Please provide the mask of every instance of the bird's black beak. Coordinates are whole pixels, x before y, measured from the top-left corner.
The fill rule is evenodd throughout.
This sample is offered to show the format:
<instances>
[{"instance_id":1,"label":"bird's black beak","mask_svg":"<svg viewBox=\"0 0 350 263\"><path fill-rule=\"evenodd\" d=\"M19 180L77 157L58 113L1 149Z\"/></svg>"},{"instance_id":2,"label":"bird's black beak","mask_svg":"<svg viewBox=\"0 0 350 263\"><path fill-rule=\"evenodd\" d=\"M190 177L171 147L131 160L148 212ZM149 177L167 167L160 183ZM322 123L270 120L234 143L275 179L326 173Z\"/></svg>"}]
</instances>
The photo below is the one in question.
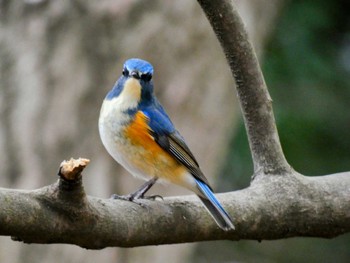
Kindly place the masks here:
<instances>
[{"instance_id":1,"label":"bird's black beak","mask_svg":"<svg viewBox=\"0 0 350 263\"><path fill-rule=\"evenodd\" d=\"M140 75L138 71L131 71L130 76L136 79L140 79Z\"/></svg>"}]
</instances>

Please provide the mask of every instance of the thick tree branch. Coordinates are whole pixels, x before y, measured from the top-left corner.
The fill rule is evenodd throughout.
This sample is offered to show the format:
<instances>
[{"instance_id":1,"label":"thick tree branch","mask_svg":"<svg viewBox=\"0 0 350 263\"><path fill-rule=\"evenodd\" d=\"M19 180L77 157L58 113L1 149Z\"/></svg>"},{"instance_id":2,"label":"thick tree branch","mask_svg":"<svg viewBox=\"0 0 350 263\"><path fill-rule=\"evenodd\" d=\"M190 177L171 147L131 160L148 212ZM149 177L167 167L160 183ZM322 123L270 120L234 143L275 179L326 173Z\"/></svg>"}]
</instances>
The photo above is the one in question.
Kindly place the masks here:
<instances>
[{"instance_id":1,"label":"thick tree branch","mask_svg":"<svg viewBox=\"0 0 350 263\"><path fill-rule=\"evenodd\" d=\"M350 172L328 176L309 178L296 174L287 177L277 176L261 178L249 188L239 191L218 195L218 197L228 211L234 218L237 230L229 232L220 230L195 196L176 197L155 201L144 200L144 206L126 201L103 199L86 196L83 187L80 173L81 169L77 169L68 181L64 175L54 184L34 191L0 189L0 235L10 235L15 240L30 243L63 243L74 244L85 248L96 249L112 246L128 247L226 239L230 240L249 239L261 240L266 239L277 239L298 236L308 236L329 238L350 231L350 198L348 185L350 185ZM60 167L61 172L67 168Z\"/></svg>"},{"instance_id":2,"label":"thick tree branch","mask_svg":"<svg viewBox=\"0 0 350 263\"><path fill-rule=\"evenodd\" d=\"M231 0L214 1L208 0L198 0L210 23L223 49L235 80L249 141L250 147L252 154L255 174L262 172L269 174L279 174L290 171L291 169L284 156L279 139L272 108L272 101L269 94L253 48L249 40L242 21Z\"/></svg>"}]
</instances>

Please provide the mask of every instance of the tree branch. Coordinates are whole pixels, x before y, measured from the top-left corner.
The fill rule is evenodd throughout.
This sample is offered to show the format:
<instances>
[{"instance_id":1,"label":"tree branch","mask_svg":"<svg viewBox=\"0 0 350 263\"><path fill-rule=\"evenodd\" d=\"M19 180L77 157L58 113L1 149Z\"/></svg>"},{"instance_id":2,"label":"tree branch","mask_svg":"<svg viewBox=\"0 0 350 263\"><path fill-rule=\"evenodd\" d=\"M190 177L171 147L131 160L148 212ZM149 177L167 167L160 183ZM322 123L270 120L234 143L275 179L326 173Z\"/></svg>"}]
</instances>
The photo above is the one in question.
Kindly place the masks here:
<instances>
[{"instance_id":1,"label":"tree branch","mask_svg":"<svg viewBox=\"0 0 350 263\"><path fill-rule=\"evenodd\" d=\"M222 47L234 78L243 115L253 159L255 175L260 172L267 174L281 174L292 170L285 158L280 143L272 108L272 101L269 94L253 48L250 42L242 21L231 0L214 1L208 0L198 0L210 23Z\"/></svg>"},{"instance_id":2,"label":"tree branch","mask_svg":"<svg viewBox=\"0 0 350 263\"><path fill-rule=\"evenodd\" d=\"M99 249L110 246L128 247L226 239L230 240L251 239L259 240L284 238L298 236L309 236L330 238L350 231L350 197L347 185L350 185L350 172L316 178L309 178L299 175L291 177L279 176L267 177L244 190L218 195L218 197L229 213L234 216L237 231L226 232L219 229L196 197L190 196L167 198L162 201L151 201L143 200L143 206L127 201L104 199L86 196L83 187L80 173L87 163L83 164L68 177L61 174L70 164L81 160L72 160L60 167L60 179L52 185L31 191L0 189L0 235L10 235L15 240L30 243L68 243L91 249Z\"/></svg>"}]
</instances>

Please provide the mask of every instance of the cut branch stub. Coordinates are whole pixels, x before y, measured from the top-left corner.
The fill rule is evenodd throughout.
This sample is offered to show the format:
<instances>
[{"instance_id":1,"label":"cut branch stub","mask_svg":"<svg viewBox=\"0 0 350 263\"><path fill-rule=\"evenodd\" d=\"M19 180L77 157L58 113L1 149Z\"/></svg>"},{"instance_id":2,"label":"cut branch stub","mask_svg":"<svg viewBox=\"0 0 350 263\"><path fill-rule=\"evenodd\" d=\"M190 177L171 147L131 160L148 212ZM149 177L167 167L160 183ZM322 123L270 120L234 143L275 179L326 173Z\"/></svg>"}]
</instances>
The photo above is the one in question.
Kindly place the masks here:
<instances>
[{"instance_id":1,"label":"cut branch stub","mask_svg":"<svg viewBox=\"0 0 350 263\"><path fill-rule=\"evenodd\" d=\"M59 178L58 185L54 185L58 190L53 192L57 194L57 198L63 200L67 202L85 202L84 198L86 196L82 182L82 172L87 165L89 164L90 160L83 158L75 159L71 158L70 160L66 161L66 160L61 163L58 173Z\"/></svg>"},{"instance_id":2,"label":"cut branch stub","mask_svg":"<svg viewBox=\"0 0 350 263\"><path fill-rule=\"evenodd\" d=\"M69 181L75 181L80 179L81 177L81 173L85 167L89 164L90 160L88 159L83 158L75 159L72 158L68 161L65 160L61 163L58 174L62 179Z\"/></svg>"}]
</instances>

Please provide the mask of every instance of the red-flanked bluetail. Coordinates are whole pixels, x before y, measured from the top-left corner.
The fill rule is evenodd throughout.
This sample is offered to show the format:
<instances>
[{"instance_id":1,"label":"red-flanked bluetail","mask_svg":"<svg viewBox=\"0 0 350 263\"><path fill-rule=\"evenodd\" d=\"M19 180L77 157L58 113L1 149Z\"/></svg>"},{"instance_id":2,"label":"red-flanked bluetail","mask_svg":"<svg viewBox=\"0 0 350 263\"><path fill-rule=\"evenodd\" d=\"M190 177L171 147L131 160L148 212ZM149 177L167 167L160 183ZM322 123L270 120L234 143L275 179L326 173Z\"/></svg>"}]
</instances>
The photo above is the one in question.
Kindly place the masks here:
<instances>
[{"instance_id":1,"label":"red-flanked bluetail","mask_svg":"<svg viewBox=\"0 0 350 263\"><path fill-rule=\"evenodd\" d=\"M216 222L219 227L226 231L234 229L232 220L215 196L206 178L202 172L195 158L180 134L175 128L169 117L155 96L153 89L153 68L151 64L141 59L130 59L125 62L122 74L104 100L100 113L99 124L100 135L103 143L110 155L133 175L148 180L140 189L124 198L131 201L144 197L144 195L158 179L167 181L184 187L196 193Z\"/></svg>"}]
</instances>

